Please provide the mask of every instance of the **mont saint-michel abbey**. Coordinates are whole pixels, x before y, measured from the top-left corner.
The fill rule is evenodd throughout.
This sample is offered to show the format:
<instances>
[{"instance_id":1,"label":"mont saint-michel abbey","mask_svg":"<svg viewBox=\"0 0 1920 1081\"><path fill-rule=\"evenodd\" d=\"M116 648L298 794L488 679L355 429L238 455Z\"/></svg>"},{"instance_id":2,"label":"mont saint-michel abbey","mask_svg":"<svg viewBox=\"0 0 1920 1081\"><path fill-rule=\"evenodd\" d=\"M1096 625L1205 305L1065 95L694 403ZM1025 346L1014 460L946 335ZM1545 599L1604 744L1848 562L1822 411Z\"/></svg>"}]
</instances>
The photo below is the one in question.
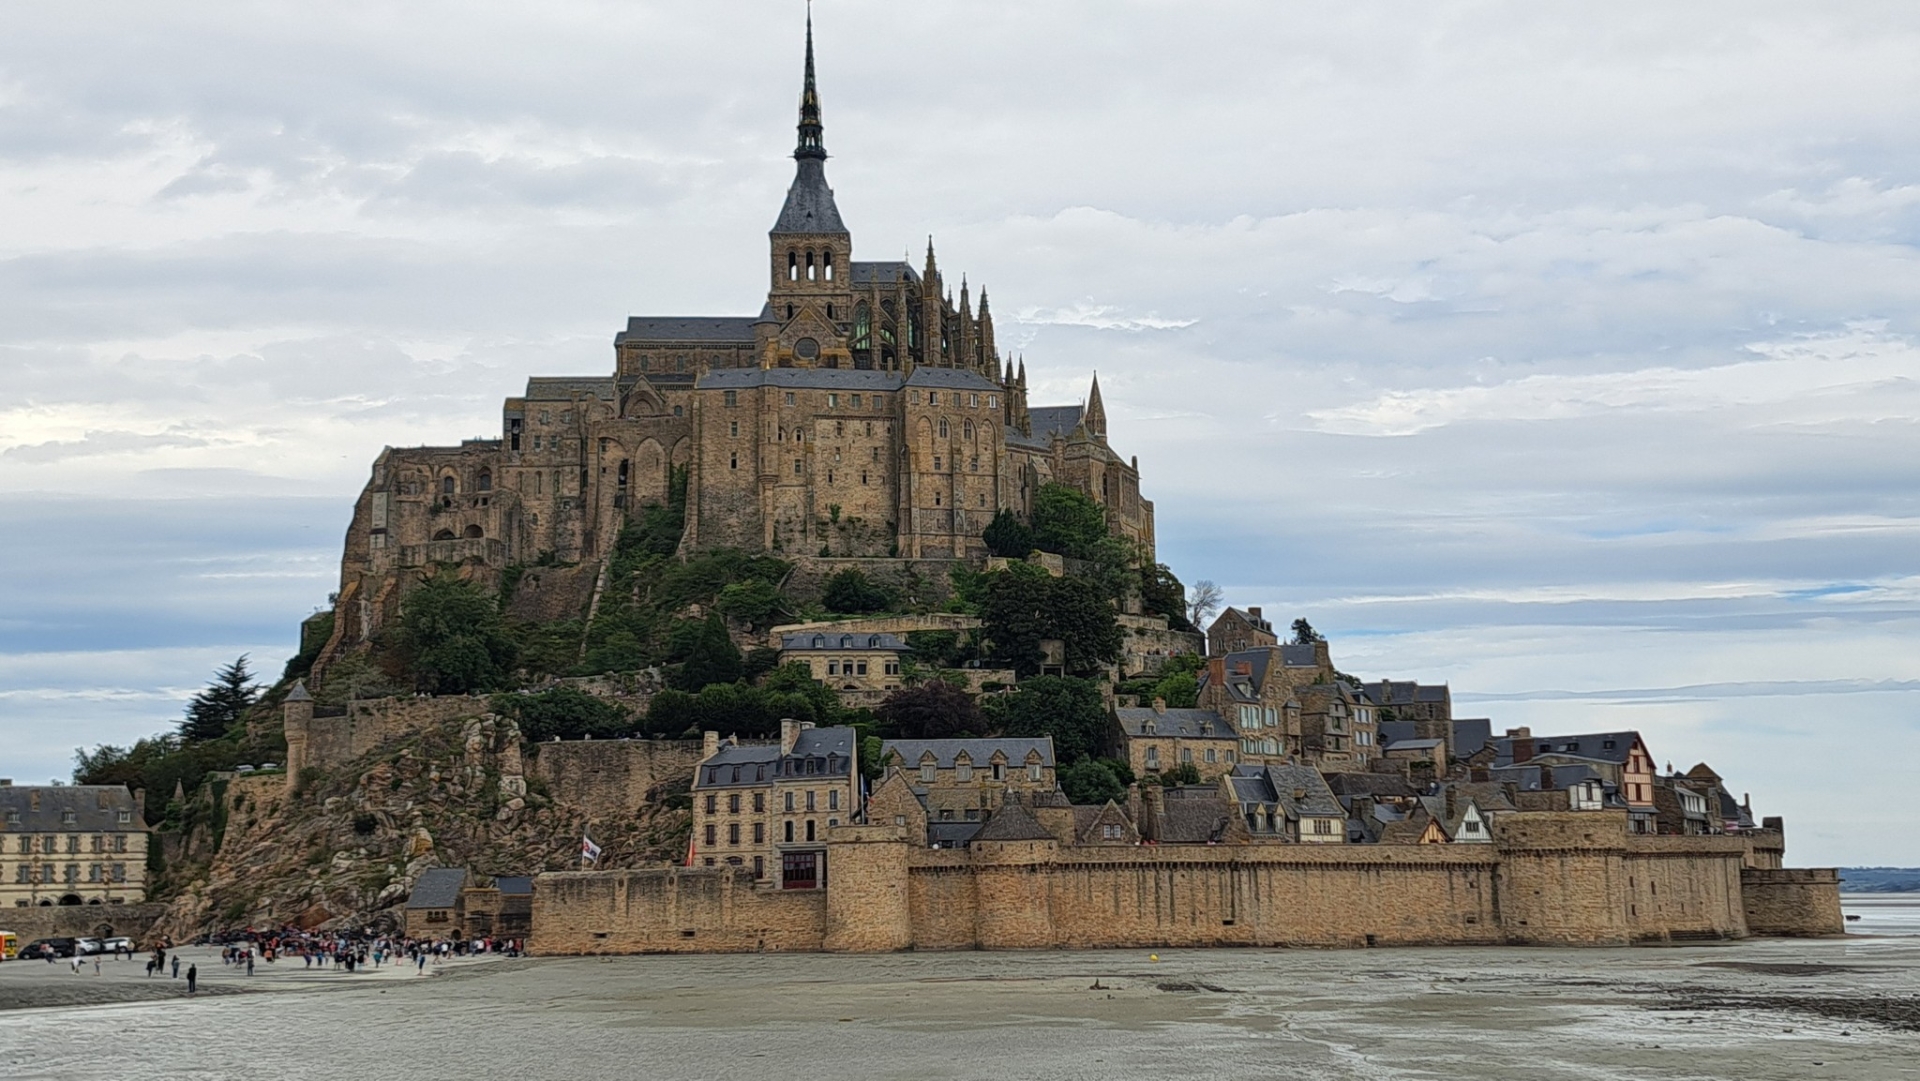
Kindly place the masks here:
<instances>
[{"instance_id":1,"label":"mont saint-michel abbey","mask_svg":"<svg viewBox=\"0 0 1920 1081\"><path fill-rule=\"evenodd\" d=\"M388 448L377 459L347 537L341 601L354 603L364 626L402 568L458 562L499 566L543 557L578 563L604 557L631 511L667 501L674 470L684 469L688 486L684 546L689 550L731 547L802 556L965 559L983 555L980 533L1002 507L1024 514L1038 485L1051 481L1076 486L1106 506L1113 530L1153 550L1153 506L1140 495L1138 465L1111 450L1097 378L1079 405L1029 406L1025 365L999 353L986 290L975 305L963 280L956 298L928 246L924 265L859 259L824 170L827 158L809 27L792 183L769 233L766 295L756 314L733 316L633 316L615 337L611 375L530 378L523 396L505 400L501 436L450 447Z\"/></svg>"}]
</instances>

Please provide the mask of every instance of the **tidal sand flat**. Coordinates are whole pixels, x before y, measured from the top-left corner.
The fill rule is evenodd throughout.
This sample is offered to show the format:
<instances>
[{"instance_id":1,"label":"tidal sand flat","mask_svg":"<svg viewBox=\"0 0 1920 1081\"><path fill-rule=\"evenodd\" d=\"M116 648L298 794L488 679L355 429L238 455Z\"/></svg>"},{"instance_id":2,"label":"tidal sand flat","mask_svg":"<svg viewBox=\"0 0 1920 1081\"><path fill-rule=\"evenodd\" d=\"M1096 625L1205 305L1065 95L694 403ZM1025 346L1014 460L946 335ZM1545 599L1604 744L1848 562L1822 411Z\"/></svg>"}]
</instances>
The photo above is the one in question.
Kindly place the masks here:
<instances>
[{"instance_id":1,"label":"tidal sand flat","mask_svg":"<svg viewBox=\"0 0 1920 1081\"><path fill-rule=\"evenodd\" d=\"M0 1072L15 1079L121 1078L440 1079L641 1076L652 1078L1221 1078L1635 1079L1911 1078L1920 1048L1920 940L1891 937L1606 950L1495 949L1295 951L1052 952L839 956L763 955L505 960L448 966L429 979L401 970L347 977L280 969L248 978L193 950L211 994L188 1001L183 994L84 1008L57 1006L0 1012ZM1 966L0 982L11 1002L94 978L43 965ZM99 981L139 981L141 965Z\"/></svg>"}]
</instances>

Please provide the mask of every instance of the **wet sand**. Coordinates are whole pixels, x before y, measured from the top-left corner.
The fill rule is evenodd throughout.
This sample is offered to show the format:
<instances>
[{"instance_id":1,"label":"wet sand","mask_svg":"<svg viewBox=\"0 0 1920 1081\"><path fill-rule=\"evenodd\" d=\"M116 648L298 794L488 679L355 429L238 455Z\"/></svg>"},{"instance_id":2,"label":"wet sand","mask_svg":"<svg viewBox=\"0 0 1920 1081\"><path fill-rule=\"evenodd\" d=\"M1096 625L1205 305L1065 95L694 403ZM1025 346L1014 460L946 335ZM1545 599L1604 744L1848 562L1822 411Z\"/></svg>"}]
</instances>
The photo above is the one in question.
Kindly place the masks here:
<instances>
[{"instance_id":1,"label":"wet sand","mask_svg":"<svg viewBox=\"0 0 1920 1081\"><path fill-rule=\"evenodd\" d=\"M1919 1078L1920 938L1857 938L1661 948L1586 950L1507 949L1262 951L1085 952L495 960L450 964L432 979L399 969L351 976L280 968L252 979L201 960L209 993L81 1008L59 1005L0 1013L0 1075L32 1079L127 1078L421 1079L639 1077L954 1078L1429 1078L1501 1080ZM131 974L91 978L39 963L0 966L0 995L18 1001L82 981L138 985L145 964L120 962Z\"/></svg>"}]
</instances>

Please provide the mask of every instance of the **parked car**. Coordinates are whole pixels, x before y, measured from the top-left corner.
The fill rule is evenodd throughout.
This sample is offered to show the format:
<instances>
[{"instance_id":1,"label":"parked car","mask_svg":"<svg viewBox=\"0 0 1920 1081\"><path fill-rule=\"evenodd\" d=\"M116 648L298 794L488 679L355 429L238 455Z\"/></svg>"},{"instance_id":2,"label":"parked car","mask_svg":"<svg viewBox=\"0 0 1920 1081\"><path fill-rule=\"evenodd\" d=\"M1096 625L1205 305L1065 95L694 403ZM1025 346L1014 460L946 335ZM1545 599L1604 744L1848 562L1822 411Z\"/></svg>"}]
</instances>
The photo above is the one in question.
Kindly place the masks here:
<instances>
[{"instance_id":1,"label":"parked car","mask_svg":"<svg viewBox=\"0 0 1920 1081\"><path fill-rule=\"evenodd\" d=\"M22 957L33 959L42 959L49 954L57 958L65 958L74 956L76 939L68 937L56 937L34 940L21 950Z\"/></svg>"},{"instance_id":2,"label":"parked car","mask_svg":"<svg viewBox=\"0 0 1920 1081\"><path fill-rule=\"evenodd\" d=\"M90 956L107 952L100 939L88 937L80 937L74 939L76 953L81 956Z\"/></svg>"},{"instance_id":3,"label":"parked car","mask_svg":"<svg viewBox=\"0 0 1920 1081\"><path fill-rule=\"evenodd\" d=\"M111 953L118 953L123 951L131 953L137 949L131 938L123 937L113 937L104 940L102 944L105 951Z\"/></svg>"}]
</instances>

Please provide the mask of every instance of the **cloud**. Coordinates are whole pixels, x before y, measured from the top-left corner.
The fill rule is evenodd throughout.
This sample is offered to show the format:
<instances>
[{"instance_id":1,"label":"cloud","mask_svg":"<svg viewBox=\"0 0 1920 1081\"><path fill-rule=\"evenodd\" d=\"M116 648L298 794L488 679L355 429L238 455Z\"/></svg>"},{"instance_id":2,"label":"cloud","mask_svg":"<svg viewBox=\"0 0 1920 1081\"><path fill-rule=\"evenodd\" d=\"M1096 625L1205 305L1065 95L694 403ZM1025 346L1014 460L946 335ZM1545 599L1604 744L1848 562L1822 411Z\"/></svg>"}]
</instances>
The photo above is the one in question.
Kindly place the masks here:
<instances>
[{"instance_id":1,"label":"cloud","mask_svg":"<svg viewBox=\"0 0 1920 1081\"><path fill-rule=\"evenodd\" d=\"M1914 534L1920 519L1920 149L1920 7L1755 9L1729 0L1546 10L1519 2L1394 9L1320 3L893 5L851 0L816 19L832 178L861 259L921 258L931 231L944 275L991 287L1001 346L1025 354L1034 404L1079 401L1098 370L1117 450L1140 459L1164 557L1182 576L1227 582L1230 599L1312 617L1349 671L1446 680L1508 724L1642 724L1655 744L1735 770L1762 805L1809 823L1795 857L1920 861L1913 815L1866 839L1828 795L1870 777L1894 787L1913 702ZM627 314L754 314L765 292L766 231L790 176L798 9L564 3L480 11L452 3L336 5L325 19L190 1L158 6L21 8L0 40L0 417L1 689L8 713L59 734L20 751L35 773L65 769L66 743L127 738L241 649L277 665L299 620L327 598L350 505L380 448L488 435L527 375L604 373ZM1843 737L1887 742L1871 763L1832 753Z\"/></svg>"}]
</instances>

